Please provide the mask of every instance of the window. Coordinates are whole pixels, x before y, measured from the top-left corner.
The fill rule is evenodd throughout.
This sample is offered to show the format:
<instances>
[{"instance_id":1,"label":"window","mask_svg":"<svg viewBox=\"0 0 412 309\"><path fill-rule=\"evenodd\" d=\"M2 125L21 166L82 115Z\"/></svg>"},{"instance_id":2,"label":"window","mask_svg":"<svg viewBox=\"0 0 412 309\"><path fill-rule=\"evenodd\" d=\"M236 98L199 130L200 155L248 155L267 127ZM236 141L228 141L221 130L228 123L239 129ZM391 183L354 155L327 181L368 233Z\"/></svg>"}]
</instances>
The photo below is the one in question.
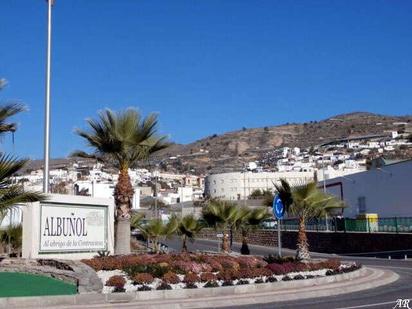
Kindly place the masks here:
<instances>
[{"instance_id":1,"label":"window","mask_svg":"<svg viewBox=\"0 0 412 309\"><path fill-rule=\"evenodd\" d=\"M365 214L366 212L366 198L365 196L362 196L358 197L358 213L361 214Z\"/></svg>"}]
</instances>

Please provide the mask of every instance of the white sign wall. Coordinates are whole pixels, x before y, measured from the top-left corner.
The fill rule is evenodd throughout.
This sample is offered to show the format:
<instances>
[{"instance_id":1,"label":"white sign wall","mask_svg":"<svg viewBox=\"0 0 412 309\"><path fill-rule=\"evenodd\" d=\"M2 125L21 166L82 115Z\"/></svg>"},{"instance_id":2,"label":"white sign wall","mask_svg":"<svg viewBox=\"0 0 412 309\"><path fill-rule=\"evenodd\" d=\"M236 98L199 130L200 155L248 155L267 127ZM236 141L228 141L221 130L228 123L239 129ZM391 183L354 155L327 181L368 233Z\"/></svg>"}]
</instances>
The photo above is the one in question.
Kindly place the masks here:
<instances>
[{"instance_id":1,"label":"white sign wall","mask_svg":"<svg viewBox=\"0 0 412 309\"><path fill-rule=\"evenodd\" d=\"M52 252L79 252L102 251L107 250L107 208L86 205L64 204L40 204L40 244L39 253Z\"/></svg>"},{"instance_id":2,"label":"white sign wall","mask_svg":"<svg viewBox=\"0 0 412 309\"><path fill-rule=\"evenodd\" d=\"M96 255L98 251L108 251L113 254L114 250L114 203L113 199L96 198L81 196L50 194L47 201L42 203L37 202L28 204L23 207L23 245L22 256L25 258L36 258L77 259L90 258Z\"/></svg>"}]
</instances>

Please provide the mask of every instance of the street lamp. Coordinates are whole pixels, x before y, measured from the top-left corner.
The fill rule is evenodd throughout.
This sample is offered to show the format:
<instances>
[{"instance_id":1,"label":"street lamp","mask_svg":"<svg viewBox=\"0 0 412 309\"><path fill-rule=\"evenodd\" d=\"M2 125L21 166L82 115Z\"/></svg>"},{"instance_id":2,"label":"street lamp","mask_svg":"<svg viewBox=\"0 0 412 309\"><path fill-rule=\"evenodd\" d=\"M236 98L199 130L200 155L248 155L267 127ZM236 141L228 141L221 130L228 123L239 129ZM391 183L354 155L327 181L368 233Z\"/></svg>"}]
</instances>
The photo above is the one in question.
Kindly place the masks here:
<instances>
[{"instance_id":1,"label":"street lamp","mask_svg":"<svg viewBox=\"0 0 412 309\"><path fill-rule=\"evenodd\" d=\"M44 159L43 182L43 192L48 194L49 190L49 169L50 147L50 82L51 60L51 44L52 12L52 7L54 4L54 0L45 0L48 4L47 31L47 44L46 67L46 82L45 105L45 116L44 139Z\"/></svg>"}]
</instances>

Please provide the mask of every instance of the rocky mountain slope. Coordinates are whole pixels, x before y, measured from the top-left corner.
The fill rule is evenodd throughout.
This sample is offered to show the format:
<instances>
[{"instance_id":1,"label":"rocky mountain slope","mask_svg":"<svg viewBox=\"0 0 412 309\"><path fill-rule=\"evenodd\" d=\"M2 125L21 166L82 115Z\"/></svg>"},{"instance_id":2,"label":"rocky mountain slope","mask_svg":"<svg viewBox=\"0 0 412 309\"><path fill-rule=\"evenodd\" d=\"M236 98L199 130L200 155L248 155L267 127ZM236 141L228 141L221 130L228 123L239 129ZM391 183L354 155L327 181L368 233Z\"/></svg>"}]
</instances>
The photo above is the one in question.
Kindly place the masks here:
<instances>
[{"instance_id":1,"label":"rocky mountain slope","mask_svg":"<svg viewBox=\"0 0 412 309\"><path fill-rule=\"evenodd\" d=\"M244 128L240 130L217 135L209 136L186 145L175 144L153 156L152 161L159 164L166 169L181 172L193 170L197 173L204 173L212 170L230 170L240 168L244 162L257 160L260 155L275 148L284 146L305 148L312 147L336 140L371 135L390 135L391 131L412 132L412 115L404 116L391 116L360 112L346 114L338 115L324 120L301 123L287 123L282 125L257 128Z\"/></svg>"}]
</instances>

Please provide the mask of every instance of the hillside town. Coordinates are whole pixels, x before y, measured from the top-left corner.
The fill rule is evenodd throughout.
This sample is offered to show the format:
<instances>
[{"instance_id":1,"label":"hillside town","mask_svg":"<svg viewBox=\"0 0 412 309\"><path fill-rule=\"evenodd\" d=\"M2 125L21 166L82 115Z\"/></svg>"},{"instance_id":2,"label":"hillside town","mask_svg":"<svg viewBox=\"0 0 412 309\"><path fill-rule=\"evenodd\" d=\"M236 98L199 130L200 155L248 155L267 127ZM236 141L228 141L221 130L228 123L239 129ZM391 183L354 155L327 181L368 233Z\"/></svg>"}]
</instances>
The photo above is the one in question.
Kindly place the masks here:
<instances>
[{"instance_id":1,"label":"hillside town","mask_svg":"<svg viewBox=\"0 0 412 309\"><path fill-rule=\"evenodd\" d=\"M399 150L412 149L409 130L401 132L392 131L385 135L352 137L305 149L286 147L278 148L264 154L259 162L245 162L242 169L224 173L216 173L207 175L179 174L162 171L158 165L153 169L131 169L129 173L134 191L134 195L132 205L134 210L146 211L148 216L155 215L155 205L166 220L175 209L181 210L188 205L192 206L210 198L237 201L250 200L253 193L269 191L274 193L274 184L279 182L281 178L288 180L291 184L296 185L307 183L315 180L321 183L325 181L329 182L342 177L347 179L350 175L366 171L379 162L379 158L389 156ZM50 170L51 192L61 194L78 195L113 199L113 191L119 175L103 164L78 158L73 163ZM26 190L40 191L42 186L43 168L27 172L14 178L15 182L22 183ZM15 210L12 221L21 222L21 212ZM6 217L2 224L6 227L11 221ZM393 163L401 160L387 160L383 164ZM196 212L195 208L185 210Z\"/></svg>"}]
</instances>

